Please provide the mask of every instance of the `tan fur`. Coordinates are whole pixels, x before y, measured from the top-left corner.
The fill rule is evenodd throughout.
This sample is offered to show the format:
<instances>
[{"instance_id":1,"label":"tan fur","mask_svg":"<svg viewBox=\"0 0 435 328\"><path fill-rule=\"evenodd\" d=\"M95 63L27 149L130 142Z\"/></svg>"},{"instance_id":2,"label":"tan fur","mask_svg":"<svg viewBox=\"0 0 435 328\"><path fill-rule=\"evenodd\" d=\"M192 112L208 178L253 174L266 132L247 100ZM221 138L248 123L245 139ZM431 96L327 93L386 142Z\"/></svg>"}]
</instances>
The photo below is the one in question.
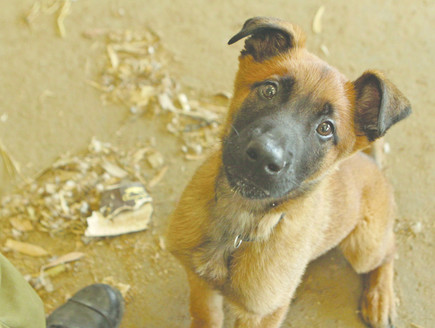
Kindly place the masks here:
<instances>
[{"instance_id":1,"label":"tan fur","mask_svg":"<svg viewBox=\"0 0 435 328\"><path fill-rule=\"evenodd\" d=\"M169 249L181 262L186 269L191 290L191 303L192 327L221 327L223 322L222 295L227 299L236 316L236 327L279 327L285 317L289 304L309 262L339 244L344 255L358 273L365 274L366 285L362 302L362 315L365 321L375 328L386 328L394 315L393 270L394 236L393 232L394 202L391 189L374 160L358 151L371 144L366 137L357 133L354 121L355 95L353 84L335 69L327 65L302 47L296 47L286 53L258 63L249 55L241 56L239 69L235 83L234 95L223 132L223 137L229 133L234 116L247 96L253 83L275 75L296 74L300 87L296 92L297 96L309 95L315 90L315 97L333 101L340 112L339 133L341 137L340 144L325 157L321 170L309 179L319 181L314 190L294 199L290 199L262 214L264 203L245 199L230 188L222 170L221 147L219 146L199 168L186 188L171 218L167 237ZM243 242L238 249L234 247L235 238L242 233L254 241ZM324 82L335 87L333 93L323 88Z\"/></svg>"}]
</instances>

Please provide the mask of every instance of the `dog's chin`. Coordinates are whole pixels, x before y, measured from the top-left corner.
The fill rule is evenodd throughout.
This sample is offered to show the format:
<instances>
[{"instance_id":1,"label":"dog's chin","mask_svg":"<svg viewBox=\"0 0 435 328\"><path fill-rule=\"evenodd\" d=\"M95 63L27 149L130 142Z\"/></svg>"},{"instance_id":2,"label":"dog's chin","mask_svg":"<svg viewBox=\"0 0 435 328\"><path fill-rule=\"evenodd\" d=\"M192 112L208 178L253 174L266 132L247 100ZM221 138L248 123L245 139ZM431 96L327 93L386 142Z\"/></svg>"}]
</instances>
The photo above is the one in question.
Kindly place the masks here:
<instances>
[{"instance_id":1,"label":"dog's chin","mask_svg":"<svg viewBox=\"0 0 435 328\"><path fill-rule=\"evenodd\" d=\"M242 176L237 175L233 175L229 170L225 170L226 174L227 180L232 190L240 195L245 198L251 200L277 200L286 197L290 190L288 189L270 188L260 185L256 182L252 180Z\"/></svg>"},{"instance_id":2,"label":"dog's chin","mask_svg":"<svg viewBox=\"0 0 435 328\"><path fill-rule=\"evenodd\" d=\"M230 185L233 191L237 193L243 197L252 200L262 200L272 198L271 191L260 188L253 184L248 181L241 179L233 179L229 181Z\"/></svg>"}]
</instances>

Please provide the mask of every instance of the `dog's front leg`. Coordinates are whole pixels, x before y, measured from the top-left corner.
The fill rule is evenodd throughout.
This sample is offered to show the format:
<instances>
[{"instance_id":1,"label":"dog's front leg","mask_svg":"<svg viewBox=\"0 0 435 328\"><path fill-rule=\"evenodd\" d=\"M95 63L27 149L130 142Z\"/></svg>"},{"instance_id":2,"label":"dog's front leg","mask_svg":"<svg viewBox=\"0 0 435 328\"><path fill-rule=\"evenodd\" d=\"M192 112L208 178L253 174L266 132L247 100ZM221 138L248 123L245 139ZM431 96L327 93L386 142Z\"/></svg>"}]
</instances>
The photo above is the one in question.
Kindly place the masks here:
<instances>
[{"instance_id":1,"label":"dog's front leg","mask_svg":"<svg viewBox=\"0 0 435 328\"><path fill-rule=\"evenodd\" d=\"M224 316L223 309L223 297L219 293L219 292L211 288L208 283L201 279L194 273L186 268L186 270L190 287L190 302L191 324L191 328L222 328Z\"/></svg>"},{"instance_id":2,"label":"dog's front leg","mask_svg":"<svg viewBox=\"0 0 435 328\"><path fill-rule=\"evenodd\" d=\"M385 254L383 261L375 268L367 271L362 264L361 259L364 253L363 248L359 248L358 257L358 261L352 262L352 259L349 255L349 248L344 249L344 254L348 259L351 259L351 263L356 270L363 275L364 283L364 288L361 303L361 314L366 323L373 328L389 328L393 327L393 323L395 316L395 297L393 285L394 275L394 237L391 237L386 245L378 250L378 254L373 251L369 260L376 257L379 253L384 252Z\"/></svg>"},{"instance_id":3,"label":"dog's front leg","mask_svg":"<svg viewBox=\"0 0 435 328\"><path fill-rule=\"evenodd\" d=\"M362 219L351 234L343 240L340 246L344 255L358 273L362 274L364 279L364 289L361 302L361 314L363 318L370 327L375 328L392 328L395 315L395 298L393 285L394 275L394 267L395 243L393 228L393 203L389 200L391 196L386 192L381 193L382 189L387 187L379 184L377 186L378 193L376 197L365 200L365 206L366 213L363 220Z\"/></svg>"},{"instance_id":4,"label":"dog's front leg","mask_svg":"<svg viewBox=\"0 0 435 328\"><path fill-rule=\"evenodd\" d=\"M288 304L279 308L270 314L262 317L257 315L249 314L244 314L239 316L235 324L235 328L275 328L279 327L286 317L287 309L288 311L290 300Z\"/></svg>"}]
</instances>

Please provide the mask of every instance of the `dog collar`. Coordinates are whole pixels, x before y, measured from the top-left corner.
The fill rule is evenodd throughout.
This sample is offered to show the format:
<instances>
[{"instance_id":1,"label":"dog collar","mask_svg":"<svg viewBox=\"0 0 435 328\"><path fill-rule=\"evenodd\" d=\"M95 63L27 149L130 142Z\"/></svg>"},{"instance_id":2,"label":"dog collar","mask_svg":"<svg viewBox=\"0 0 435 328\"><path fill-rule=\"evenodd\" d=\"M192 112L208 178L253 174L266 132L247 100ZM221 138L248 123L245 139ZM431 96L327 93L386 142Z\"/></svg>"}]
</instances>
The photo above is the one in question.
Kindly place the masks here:
<instances>
[{"instance_id":1,"label":"dog collar","mask_svg":"<svg viewBox=\"0 0 435 328\"><path fill-rule=\"evenodd\" d=\"M235 249L239 248L243 241L242 235L237 235L234 241L234 248L237 248Z\"/></svg>"}]
</instances>

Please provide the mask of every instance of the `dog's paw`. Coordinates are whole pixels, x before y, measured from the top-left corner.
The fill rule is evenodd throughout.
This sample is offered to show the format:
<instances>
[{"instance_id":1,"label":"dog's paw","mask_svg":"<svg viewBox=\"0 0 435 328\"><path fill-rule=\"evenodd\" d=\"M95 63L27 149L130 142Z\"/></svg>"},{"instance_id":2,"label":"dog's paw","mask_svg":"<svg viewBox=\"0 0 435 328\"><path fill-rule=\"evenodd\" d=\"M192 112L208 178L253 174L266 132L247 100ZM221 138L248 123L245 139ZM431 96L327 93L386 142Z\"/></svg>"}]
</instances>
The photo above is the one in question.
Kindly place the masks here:
<instances>
[{"instance_id":1,"label":"dog's paw","mask_svg":"<svg viewBox=\"0 0 435 328\"><path fill-rule=\"evenodd\" d=\"M361 304L361 315L364 321L372 328L394 328L393 323L396 314L395 311L395 295L392 287L388 286L377 285L375 286L369 286L364 292Z\"/></svg>"}]
</instances>

